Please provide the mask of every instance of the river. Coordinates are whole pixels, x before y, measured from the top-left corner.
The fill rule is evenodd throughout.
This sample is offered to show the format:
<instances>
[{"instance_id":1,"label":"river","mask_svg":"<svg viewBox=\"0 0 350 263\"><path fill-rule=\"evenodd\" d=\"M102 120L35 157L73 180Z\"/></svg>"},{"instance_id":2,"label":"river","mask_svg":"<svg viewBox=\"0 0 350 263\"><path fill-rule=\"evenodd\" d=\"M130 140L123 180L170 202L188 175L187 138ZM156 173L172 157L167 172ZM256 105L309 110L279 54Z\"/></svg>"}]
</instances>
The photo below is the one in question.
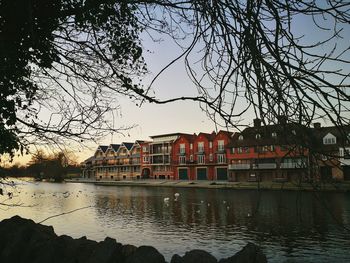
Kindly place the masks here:
<instances>
[{"instance_id":1,"label":"river","mask_svg":"<svg viewBox=\"0 0 350 263\"><path fill-rule=\"evenodd\" d=\"M143 245L150 245L155 247L169 260L174 253L182 255L187 251L198 248L208 251L219 259L234 254L250 241L260 245L267 256L269 262L283 262L287 260L294 262L350 262L350 193L326 193L263 191L251 190L195 189L115 186L111 187L88 184L73 183L19 182L14 190L14 197L6 202L21 204L20 207L0 207L0 219L8 218L16 214L39 222L51 216L81 208L88 207L71 213L48 219L43 224L52 225L58 235L66 234L77 238L82 236L99 241L109 236L124 244ZM180 194L176 201L175 193Z\"/></svg>"}]
</instances>

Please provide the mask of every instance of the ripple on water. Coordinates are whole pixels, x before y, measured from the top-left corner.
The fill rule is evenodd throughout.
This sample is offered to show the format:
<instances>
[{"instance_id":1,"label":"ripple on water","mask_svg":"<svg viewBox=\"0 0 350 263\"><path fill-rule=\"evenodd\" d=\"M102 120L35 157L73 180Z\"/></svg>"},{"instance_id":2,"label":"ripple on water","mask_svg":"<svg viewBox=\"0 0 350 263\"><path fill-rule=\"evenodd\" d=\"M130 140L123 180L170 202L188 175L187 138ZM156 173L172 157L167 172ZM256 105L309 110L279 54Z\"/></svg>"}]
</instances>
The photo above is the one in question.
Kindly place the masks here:
<instances>
[{"instance_id":1,"label":"ripple on water","mask_svg":"<svg viewBox=\"0 0 350 263\"><path fill-rule=\"evenodd\" d=\"M47 217L87 206L93 207L51 219L44 223L54 226L56 233L72 235L74 237L86 236L91 239L102 240L107 236L114 238L120 242L141 245L145 244L155 246L169 260L174 253L181 254L195 248L206 249L219 259L230 256L239 250L249 241L261 245L270 262L282 262L290 258L298 262L350 262L350 249L349 232L339 226L334 220L349 227L350 217L350 194L326 194L326 202L331 203L330 207L332 216L324 211L324 206L309 193L296 194L292 193L263 192L257 195L255 191L229 191L223 190L123 187L106 187L83 184L62 184L40 183L38 184L23 184L18 191L18 198L25 204L36 206L10 209L6 211L0 210L0 218L6 218L16 214L39 221ZM174 199L174 193L180 194L176 203ZM169 197L169 203L164 203L164 197Z\"/></svg>"}]
</instances>

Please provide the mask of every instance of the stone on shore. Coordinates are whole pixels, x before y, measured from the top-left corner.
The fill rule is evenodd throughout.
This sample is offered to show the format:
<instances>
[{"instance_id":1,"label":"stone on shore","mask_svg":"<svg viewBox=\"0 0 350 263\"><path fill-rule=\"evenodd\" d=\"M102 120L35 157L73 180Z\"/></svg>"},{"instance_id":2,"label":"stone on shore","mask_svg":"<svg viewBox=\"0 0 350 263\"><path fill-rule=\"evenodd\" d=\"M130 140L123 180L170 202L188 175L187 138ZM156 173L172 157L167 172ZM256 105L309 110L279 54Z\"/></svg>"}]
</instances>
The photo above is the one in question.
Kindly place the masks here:
<instances>
[{"instance_id":1,"label":"stone on shore","mask_svg":"<svg viewBox=\"0 0 350 263\"><path fill-rule=\"evenodd\" d=\"M217 263L217 259L214 256L207 252L203 250L197 249L184 253L186 254L182 257L176 254L172 257L171 262L172 263L196 263L200 262L201 263Z\"/></svg>"},{"instance_id":2,"label":"stone on shore","mask_svg":"<svg viewBox=\"0 0 350 263\"><path fill-rule=\"evenodd\" d=\"M233 256L225 259L221 259L218 263L267 263L267 259L260 248L260 247L254 244L249 242L243 249L238 252Z\"/></svg>"},{"instance_id":3,"label":"stone on shore","mask_svg":"<svg viewBox=\"0 0 350 263\"><path fill-rule=\"evenodd\" d=\"M0 222L0 261L10 263L95 263L165 263L165 258L154 247L148 246L144 246L136 247L132 245L123 245L114 239L107 237L104 241L98 242L91 240L84 237L77 239L64 235L60 236L56 235L52 227L38 224L31 220L22 218L17 215L9 219L6 219ZM233 256L225 259L221 259L219 263L266 263L267 260L260 248L252 243L248 243L244 248ZM185 253L182 257L176 254L171 258L171 263L217 263L217 259L209 253L203 250L196 249Z\"/></svg>"}]
</instances>

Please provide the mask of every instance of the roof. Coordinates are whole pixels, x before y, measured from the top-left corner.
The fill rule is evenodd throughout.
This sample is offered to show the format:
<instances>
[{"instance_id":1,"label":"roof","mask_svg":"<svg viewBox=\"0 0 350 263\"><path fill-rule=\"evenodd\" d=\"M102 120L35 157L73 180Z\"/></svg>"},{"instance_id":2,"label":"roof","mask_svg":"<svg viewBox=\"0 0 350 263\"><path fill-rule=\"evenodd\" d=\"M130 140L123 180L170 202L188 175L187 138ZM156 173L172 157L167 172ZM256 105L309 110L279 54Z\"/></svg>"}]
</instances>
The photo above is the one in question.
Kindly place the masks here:
<instances>
[{"instance_id":1,"label":"roof","mask_svg":"<svg viewBox=\"0 0 350 263\"><path fill-rule=\"evenodd\" d=\"M313 132L314 142L314 147L319 149L321 145L323 151L324 150L327 151L334 150L338 151L339 146L346 146L350 145L350 125L346 125L348 126L336 127L338 126L333 126L314 128L312 134ZM336 137L336 144L329 144L327 145L323 144L323 138L329 133Z\"/></svg>"},{"instance_id":2,"label":"roof","mask_svg":"<svg viewBox=\"0 0 350 263\"><path fill-rule=\"evenodd\" d=\"M132 147L134 144L135 143L127 142L123 142L122 144L130 151Z\"/></svg>"},{"instance_id":3,"label":"roof","mask_svg":"<svg viewBox=\"0 0 350 263\"><path fill-rule=\"evenodd\" d=\"M288 123L284 124L278 124L268 125L257 127L249 127L240 132L235 133L232 137L230 147L252 146L265 145L289 145L294 144L303 145L309 142L311 137L310 131L311 129L299 124L295 123ZM244 136L242 140L239 140L240 136Z\"/></svg>"},{"instance_id":4,"label":"roof","mask_svg":"<svg viewBox=\"0 0 350 263\"><path fill-rule=\"evenodd\" d=\"M181 139L179 138L184 138L189 142L193 142L196 136L196 134L181 134L178 138L177 140Z\"/></svg>"},{"instance_id":5,"label":"roof","mask_svg":"<svg viewBox=\"0 0 350 263\"><path fill-rule=\"evenodd\" d=\"M181 133L171 133L167 134L163 134L159 135L148 136L153 139L156 138L162 137L173 136L189 135L191 134Z\"/></svg>"},{"instance_id":6,"label":"roof","mask_svg":"<svg viewBox=\"0 0 350 263\"><path fill-rule=\"evenodd\" d=\"M85 162L85 164L93 161L95 158L96 157L92 156L83 161L84 164Z\"/></svg>"},{"instance_id":7,"label":"roof","mask_svg":"<svg viewBox=\"0 0 350 263\"><path fill-rule=\"evenodd\" d=\"M117 152L120 146L120 144L112 144L110 145L115 152Z\"/></svg>"},{"instance_id":8,"label":"roof","mask_svg":"<svg viewBox=\"0 0 350 263\"><path fill-rule=\"evenodd\" d=\"M198 136L202 135L208 139L209 141L213 141L216 135L217 134L213 131L210 135L210 133L206 133L202 132L198 133L197 137L200 137Z\"/></svg>"},{"instance_id":9,"label":"roof","mask_svg":"<svg viewBox=\"0 0 350 263\"><path fill-rule=\"evenodd\" d=\"M106 150L107 152L108 146L104 145L100 145L99 144L98 149L101 149L105 154Z\"/></svg>"}]
</instances>

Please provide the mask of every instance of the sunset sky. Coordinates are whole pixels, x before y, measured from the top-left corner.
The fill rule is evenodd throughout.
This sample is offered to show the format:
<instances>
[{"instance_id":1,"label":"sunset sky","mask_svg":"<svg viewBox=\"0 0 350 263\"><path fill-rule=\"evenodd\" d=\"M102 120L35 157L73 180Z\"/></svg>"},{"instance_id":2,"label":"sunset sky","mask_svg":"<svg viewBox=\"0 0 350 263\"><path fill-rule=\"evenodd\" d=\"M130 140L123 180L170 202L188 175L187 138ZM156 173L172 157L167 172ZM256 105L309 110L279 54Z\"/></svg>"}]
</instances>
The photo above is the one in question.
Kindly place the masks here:
<instances>
[{"instance_id":1,"label":"sunset sky","mask_svg":"<svg viewBox=\"0 0 350 263\"><path fill-rule=\"evenodd\" d=\"M100 143L106 145L111 143L132 142L138 139L144 140L148 140L151 135L179 132L189 133L210 132L221 128L216 126L199 107L198 103L187 101L181 101L164 105L144 104L140 107L136 106L129 98L119 98L118 102L121 106L121 116L116 119L115 127L136 125L136 127L123 134L125 135L116 134L105 137ZM179 96L189 96L197 94L197 89L187 76L182 59L163 72L153 86L153 90L156 97L164 99ZM181 50L173 42L166 39L163 41L155 43L146 36L142 35L142 42L146 51L144 55L150 74L144 79L146 84L166 65L180 54ZM304 18L295 21L295 28L300 29L299 35L303 34L307 37L303 40L312 42L323 37L321 33L317 31L310 25L311 21ZM80 162L92 155L97 145L91 142L90 149L80 150L76 152ZM250 125L255 117L252 113L244 115L243 124ZM30 158L30 156L15 158L15 162L26 163ZM348 44L347 39L339 39L339 44L343 43ZM327 47L319 51L324 53ZM242 105L246 103L243 100Z\"/></svg>"}]
</instances>

